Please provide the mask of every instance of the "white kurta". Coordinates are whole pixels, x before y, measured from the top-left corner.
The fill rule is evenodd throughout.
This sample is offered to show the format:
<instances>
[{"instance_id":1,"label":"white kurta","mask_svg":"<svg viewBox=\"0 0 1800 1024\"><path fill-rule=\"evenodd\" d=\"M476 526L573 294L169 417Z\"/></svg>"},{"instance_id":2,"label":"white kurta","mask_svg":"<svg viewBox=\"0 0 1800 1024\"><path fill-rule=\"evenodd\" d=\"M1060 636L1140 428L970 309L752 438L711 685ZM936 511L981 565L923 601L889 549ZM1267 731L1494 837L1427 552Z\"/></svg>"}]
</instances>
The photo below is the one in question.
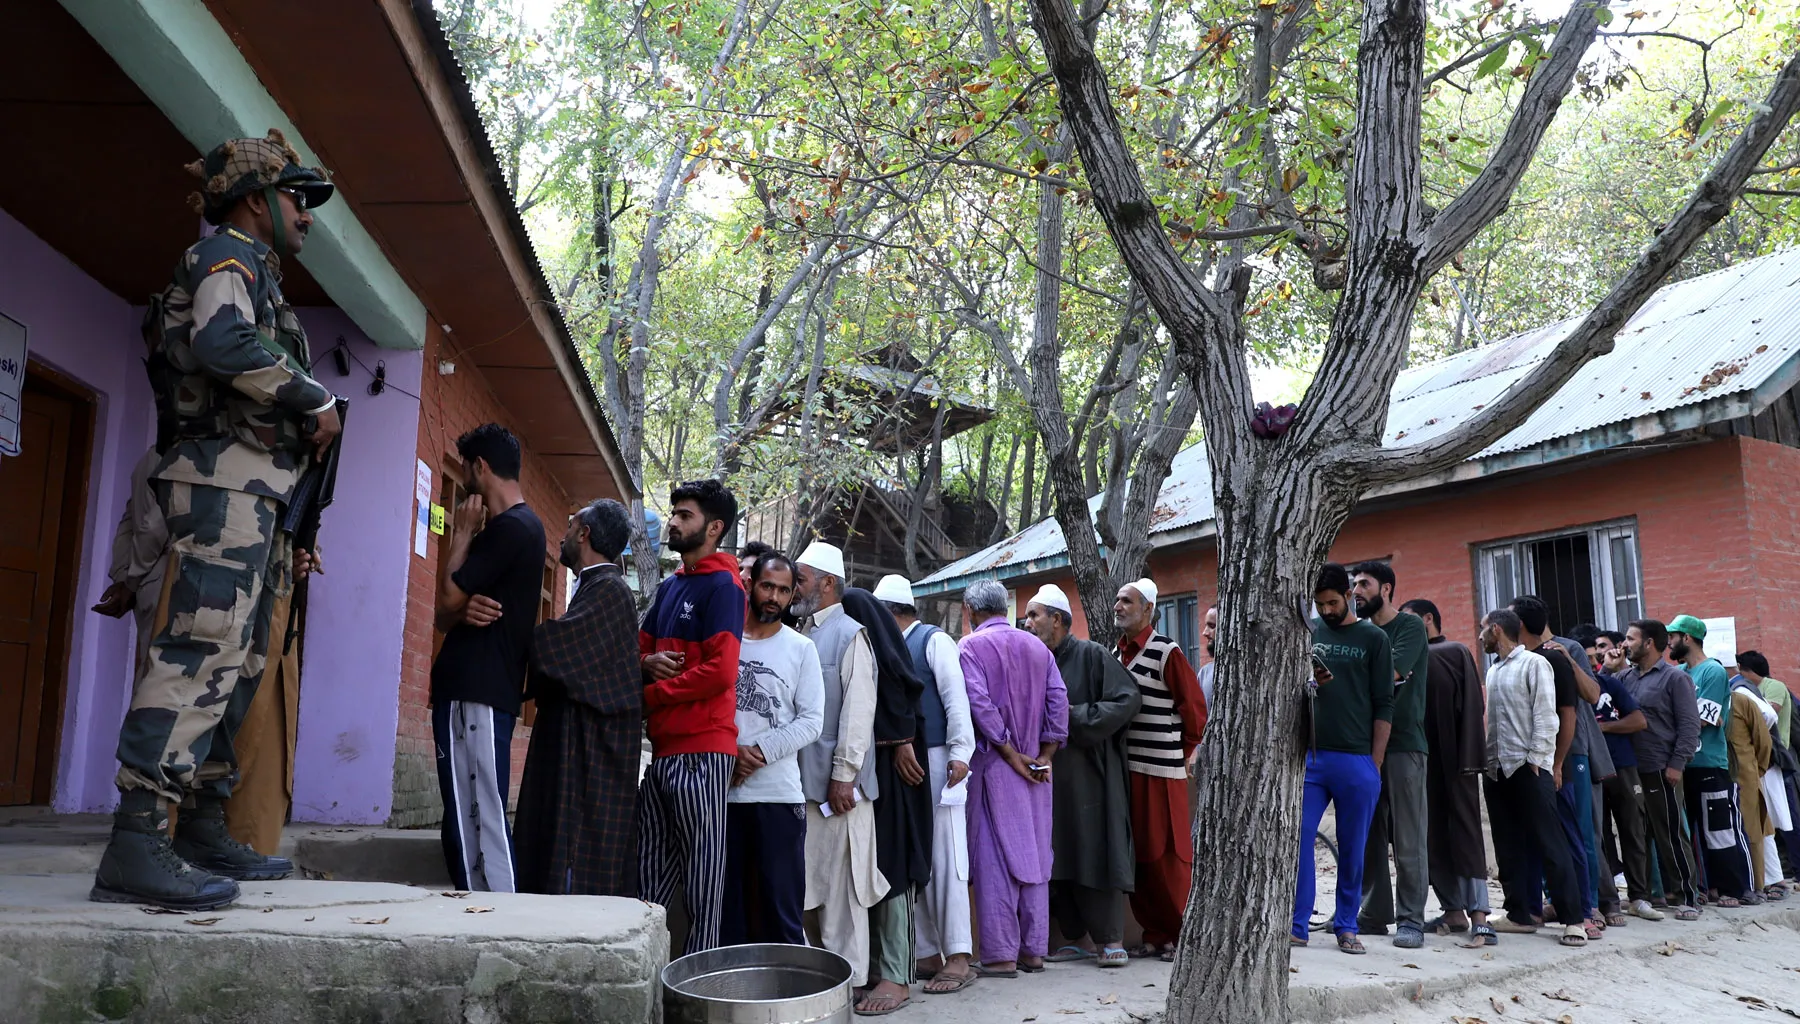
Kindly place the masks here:
<instances>
[{"instance_id":1,"label":"white kurta","mask_svg":"<svg viewBox=\"0 0 1800 1024\"><path fill-rule=\"evenodd\" d=\"M950 747L935 747L928 750L930 779L934 795L932 879L917 897L916 951L919 959L972 953L971 906L969 888L969 860L966 824L966 805L961 802L946 805L943 801L950 757ZM958 789L966 795L967 780Z\"/></svg>"}]
</instances>

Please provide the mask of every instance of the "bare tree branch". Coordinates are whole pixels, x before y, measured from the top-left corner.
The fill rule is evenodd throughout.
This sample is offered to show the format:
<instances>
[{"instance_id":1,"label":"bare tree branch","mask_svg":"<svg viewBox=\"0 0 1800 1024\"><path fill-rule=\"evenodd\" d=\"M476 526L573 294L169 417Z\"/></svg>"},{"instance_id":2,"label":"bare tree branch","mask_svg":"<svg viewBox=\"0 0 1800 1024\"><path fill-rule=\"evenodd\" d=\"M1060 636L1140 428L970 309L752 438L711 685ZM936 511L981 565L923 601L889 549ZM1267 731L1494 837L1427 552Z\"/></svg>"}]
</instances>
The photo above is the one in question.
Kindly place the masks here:
<instances>
[{"instance_id":1,"label":"bare tree branch","mask_svg":"<svg viewBox=\"0 0 1800 1024\"><path fill-rule=\"evenodd\" d=\"M1587 362L1612 350L1616 334L1712 226L1725 217L1749 176L1800 107L1800 54L1793 55L1782 69L1760 111L1703 180L1686 203L1602 301L1530 373L1462 425L1435 438L1396 449L1380 449L1366 453L1368 480L1374 484L1436 472L1469 458L1511 431Z\"/></svg>"}]
</instances>

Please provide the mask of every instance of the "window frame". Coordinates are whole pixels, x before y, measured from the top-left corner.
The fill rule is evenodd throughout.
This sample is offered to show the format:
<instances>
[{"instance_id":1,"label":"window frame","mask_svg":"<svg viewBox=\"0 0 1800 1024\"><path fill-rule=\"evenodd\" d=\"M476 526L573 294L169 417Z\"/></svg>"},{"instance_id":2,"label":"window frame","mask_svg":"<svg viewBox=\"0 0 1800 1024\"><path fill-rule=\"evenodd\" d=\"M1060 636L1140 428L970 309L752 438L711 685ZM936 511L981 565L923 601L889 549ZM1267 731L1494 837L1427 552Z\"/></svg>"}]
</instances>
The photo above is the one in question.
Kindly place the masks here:
<instances>
[{"instance_id":1,"label":"window frame","mask_svg":"<svg viewBox=\"0 0 1800 1024\"><path fill-rule=\"evenodd\" d=\"M1639 527L1634 515L1550 530L1538 531L1469 544L1476 622L1489 610L1504 606L1519 594L1532 592L1524 582L1535 577L1535 567L1529 546L1548 540L1580 536L1588 539L1590 584L1593 596L1596 626L1623 631L1630 619L1642 617L1646 603ZM1503 594L1490 557L1504 551L1510 564L1510 592ZM1617 585L1620 552L1627 556L1635 592L1622 592Z\"/></svg>"}]
</instances>

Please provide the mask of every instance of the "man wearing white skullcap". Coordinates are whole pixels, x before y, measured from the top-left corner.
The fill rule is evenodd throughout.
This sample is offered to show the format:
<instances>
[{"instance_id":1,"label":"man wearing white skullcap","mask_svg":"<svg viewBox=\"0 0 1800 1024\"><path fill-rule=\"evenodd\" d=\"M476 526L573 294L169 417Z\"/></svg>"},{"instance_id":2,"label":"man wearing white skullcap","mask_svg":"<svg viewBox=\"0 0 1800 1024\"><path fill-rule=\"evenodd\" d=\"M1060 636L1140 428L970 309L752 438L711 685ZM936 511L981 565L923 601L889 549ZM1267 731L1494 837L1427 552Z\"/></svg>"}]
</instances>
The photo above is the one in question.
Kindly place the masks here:
<instances>
[{"instance_id":1,"label":"man wearing white skullcap","mask_svg":"<svg viewBox=\"0 0 1800 1024\"><path fill-rule=\"evenodd\" d=\"M816 540L796 559L798 582L790 610L797 618L812 619L805 633L817 645L825 693L821 738L799 752L802 784L807 804L805 909L808 929L822 947L843 956L851 965L853 988L867 984L870 955L869 909L882 900L890 888L876 864L874 758L873 754L877 680L874 650L863 624L848 616L841 602L845 586L843 552L831 544Z\"/></svg>"},{"instance_id":2,"label":"man wearing white skullcap","mask_svg":"<svg viewBox=\"0 0 1800 1024\"><path fill-rule=\"evenodd\" d=\"M1142 698L1131 675L1103 645L1071 635L1072 606L1066 593L1054 585L1044 585L1027 605L1026 624L1052 653L1068 693L1069 743L1053 755L1052 869L1048 905L1067 944L1047 958L1055 963L1094 959L1100 967L1123 967L1129 960L1123 942L1123 893L1134 890L1135 878L1126 728L1141 707Z\"/></svg>"},{"instance_id":3,"label":"man wearing white skullcap","mask_svg":"<svg viewBox=\"0 0 1800 1024\"><path fill-rule=\"evenodd\" d=\"M1158 587L1146 577L1118 589L1113 612L1120 635L1116 650L1119 660L1133 676L1144 699L1127 732L1133 828L1137 869L1131 909L1144 930L1144 944L1132 953L1172 961L1191 882L1192 847L1186 761L1200 741L1208 714L1196 675L1177 642L1154 629Z\"/></svg>"},{"instance_id":4,"label":"man wearing white skullcap","mask_svg":"<svg viewBox=\"0 0 1800 1024\"><path fill-rule=\"evenodd\" d=\"M959 992L976 978L969 961L973 953L965 805L961 798L947 805L942 802L947 789L958 786L967 775L976 744L956 642L940 628L918 620L912 586L903 576L887 575L878 582L872 595L885 605L899 627L918 677L925 683L919 704L927 747L930 784L933 797L932 876L917 898L916 943L917 970L930 994Z\"/></svg>"}]
</instances>

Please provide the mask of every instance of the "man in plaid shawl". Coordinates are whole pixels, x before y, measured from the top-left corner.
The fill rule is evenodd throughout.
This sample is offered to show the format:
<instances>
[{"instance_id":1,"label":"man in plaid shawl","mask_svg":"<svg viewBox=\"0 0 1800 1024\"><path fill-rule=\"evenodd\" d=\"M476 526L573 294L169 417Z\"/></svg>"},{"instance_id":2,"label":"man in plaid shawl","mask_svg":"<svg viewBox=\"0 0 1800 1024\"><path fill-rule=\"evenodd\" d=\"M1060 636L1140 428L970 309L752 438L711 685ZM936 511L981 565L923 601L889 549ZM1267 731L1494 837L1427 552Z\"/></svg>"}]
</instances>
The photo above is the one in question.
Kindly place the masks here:
<instances>
[{"instance_id":1,"label":"man in plaid shawl","mask_svg":"<svg viewBox=\"0 0 1800 1024\"><path fill-rule=\"evenodd\" d=\"M573 515L561 544L561 562L579 577L565 615L536 626L528 689L538 708L521 784L515 830L518 891L549 894L638 896L636 804L643 732L642 683L637 651L637 621L634 601L617 562L629 539L629 519L621 503L603 498Z\"/></svg>"}]
</instances>

